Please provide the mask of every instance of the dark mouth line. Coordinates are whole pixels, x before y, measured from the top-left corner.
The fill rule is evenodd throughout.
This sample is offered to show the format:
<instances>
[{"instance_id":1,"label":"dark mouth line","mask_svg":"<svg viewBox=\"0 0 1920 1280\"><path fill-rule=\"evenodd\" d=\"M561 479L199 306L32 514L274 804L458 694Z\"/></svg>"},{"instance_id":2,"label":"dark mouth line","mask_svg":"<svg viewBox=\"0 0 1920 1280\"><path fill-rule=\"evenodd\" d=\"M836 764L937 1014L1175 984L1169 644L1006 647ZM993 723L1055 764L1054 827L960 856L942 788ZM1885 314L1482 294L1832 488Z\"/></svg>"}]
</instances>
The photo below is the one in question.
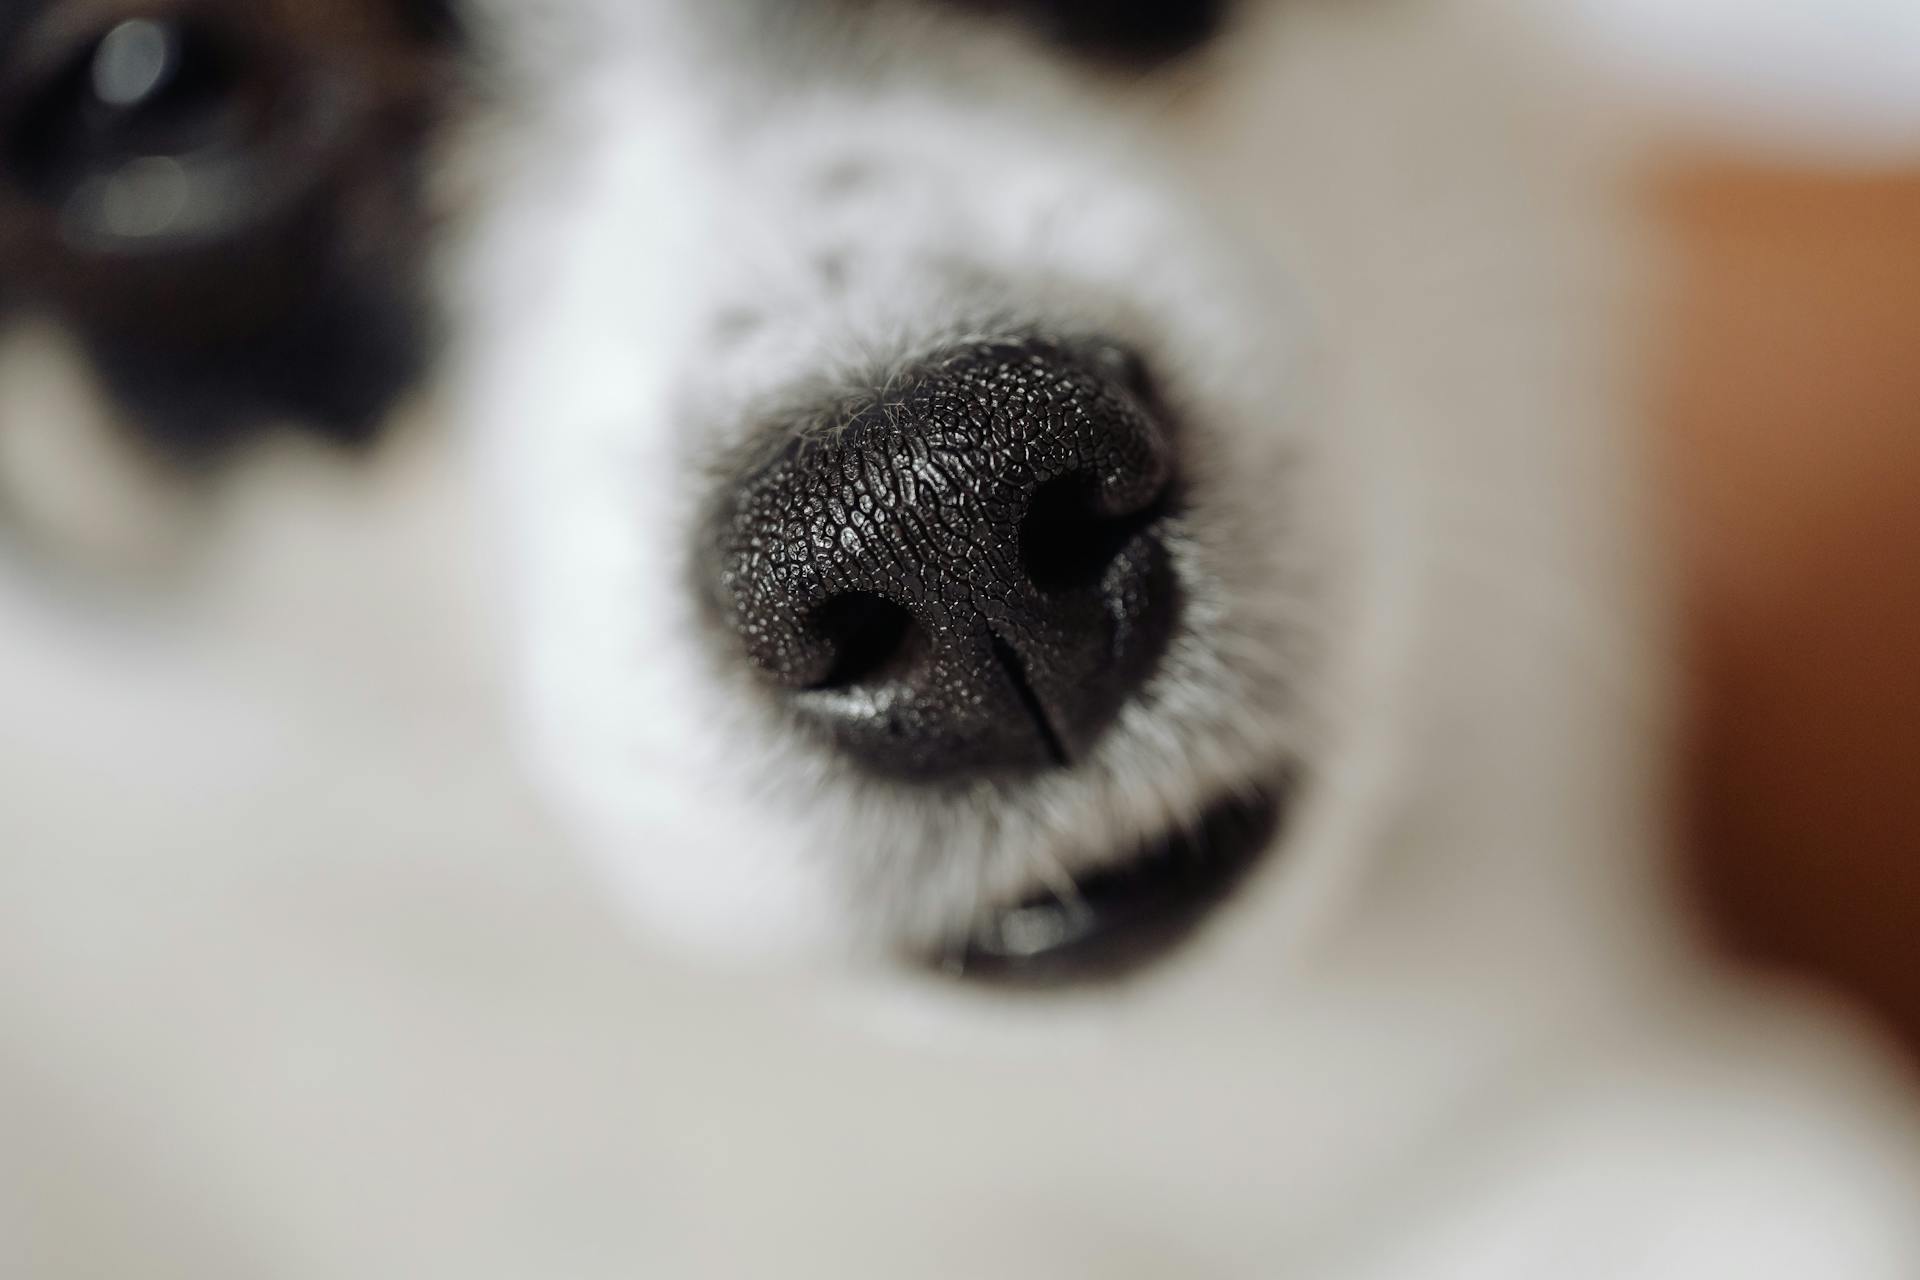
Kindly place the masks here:
<instances>
[{"instance_id":1,"label":"dark mouth line","mask_svg":"<svg viewBox=\"0 0 1920 1280\"><path fill-rule=\"evenodd\" d=\"M1143 841L1115 864L1077 878L1076 892L1069 901L1049 891L991 913L932 960L936 967L967 980L1034 989L1058 988L1123 979L1147 967L1193 936L1217 906L1228 898L1270 848L1282 823L1292 779L1286 778L1255 792L1229 794L1215 801L1192 823Z\"/></svg>"},{"instance_id":2,"label":"dark mouth line","mask_svg":"<svg viewBox=\"0 0 1920 1280\"><path fill-rule=\"evenodd\" d=\"M1032 686L1020 657L1010 644L995 633L991 637L992 651L996 660L1006 673L1017 697L1034 725L1049 759L1057 766L1066 767L1072 763L1070 754L1047 709Z\"/></svg>"}]
</instances>

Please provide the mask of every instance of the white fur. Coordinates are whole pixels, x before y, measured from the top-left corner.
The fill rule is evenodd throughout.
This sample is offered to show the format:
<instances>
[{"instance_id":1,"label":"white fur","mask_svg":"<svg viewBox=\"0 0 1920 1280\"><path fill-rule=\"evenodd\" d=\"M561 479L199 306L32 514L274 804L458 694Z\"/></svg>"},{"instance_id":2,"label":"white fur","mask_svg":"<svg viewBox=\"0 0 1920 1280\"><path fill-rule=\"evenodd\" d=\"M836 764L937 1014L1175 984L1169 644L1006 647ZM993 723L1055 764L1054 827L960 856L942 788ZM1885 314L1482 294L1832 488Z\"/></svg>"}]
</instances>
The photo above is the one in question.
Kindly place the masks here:
<instances>
[{"instance_id":1,"label":"white fur","mask_svg":"<svg viewBox=\"0 0 1920 1280\"><path fill-rule=\"evenodd\" d=\"M999 32L902 8L850 77L806 76L815 49L759 47L715 5L500 0L481 27L503 54L456 183L482 210L448 252L460 338L449 398L487 477L478 509L422 503L447 474L366 496L264 482L220 635L239 617L346 619L326 684L301 691L219 648L185 687L144 664L89 692L82 651L48 636L3 665L94 715L84 733L40 735L9 721L30 856L0 867L0 996L19 1163L21 1275L94 1269L203 1276L1116 1275L1906 1277L1920 1265L1912 1104L1854 1026L1720 973L1689 942L1665 876L1662 582L1641 541L1634 452L1636 251L1609 143L1484 25L1400 5L1286 5L1170 86L1085 76ZM1197 501L1175 548L1197 598L1148 717L1127 720L1084 776L944 807L857 783L781 737L693 620L687 543L717 456L756 404L939 336L955 311L994 309L1116 331L1148 349L1188 423ZM1286 761L1310 781L1258 877L1182 955L1125 989L1017 1000L892 974L882 957L1065 865L1072 870ZM757 976L694 974L635 938L544 837L485 714L491 679L465 674L485 610L419 610L409 580L453 589L507 567L520 634L514 681L551 806L654 928L762 960ZM245 760L246 794L193 804L194 764L169 747L187 720L210 760ZM90 743L132 780L110 815L72 799ZM846 158L880 166L864 197L829 205L809 184ZM311 559L316 511L357 534L330 575ZM823 292L813 257L847 252L847 291ZM795 100L763 94L766 66L812 83ZM747 342L715 341L741 307L763 315ZM290 631L266 626L256 647L288 661Z\"/></svg>"}]
</instances>

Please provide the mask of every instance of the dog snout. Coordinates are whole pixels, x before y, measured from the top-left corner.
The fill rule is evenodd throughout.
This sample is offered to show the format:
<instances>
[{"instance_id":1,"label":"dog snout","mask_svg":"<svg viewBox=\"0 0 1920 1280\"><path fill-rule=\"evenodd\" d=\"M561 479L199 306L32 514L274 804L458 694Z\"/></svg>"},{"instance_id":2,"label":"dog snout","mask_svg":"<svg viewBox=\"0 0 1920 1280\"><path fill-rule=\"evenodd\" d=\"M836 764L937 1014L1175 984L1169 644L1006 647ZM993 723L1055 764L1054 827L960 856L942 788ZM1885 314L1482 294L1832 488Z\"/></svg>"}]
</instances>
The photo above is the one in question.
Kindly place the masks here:
<instances>
[{"instance_id":1,"label":"dog snout","mask_svg":"<svg viewBox=\"0 0 1920 1280\"><path fill-rule=\"evenodd\" d=\"M800 722L869 771L930 781L1036 772L1082 760L1151 674L1177 613L1176 583L1162 535L1175 481L1172 438L1137 374L1139 362L1115 343L1012 337L959 342L800 426L785 424L755 462L742 468L713 531L708 569L717 606L751 668Z\"/></svg>"}]
</instances>

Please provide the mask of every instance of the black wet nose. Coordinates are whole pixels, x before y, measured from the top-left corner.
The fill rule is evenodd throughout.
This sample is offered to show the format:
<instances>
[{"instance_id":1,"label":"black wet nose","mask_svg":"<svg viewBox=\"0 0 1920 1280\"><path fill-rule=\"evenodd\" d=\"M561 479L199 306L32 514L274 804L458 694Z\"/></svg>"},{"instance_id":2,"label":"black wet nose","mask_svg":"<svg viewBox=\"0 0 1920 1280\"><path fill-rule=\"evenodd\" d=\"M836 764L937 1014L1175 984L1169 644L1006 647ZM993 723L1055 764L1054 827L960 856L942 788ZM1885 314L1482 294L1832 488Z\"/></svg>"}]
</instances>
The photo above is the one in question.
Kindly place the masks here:
<instances>
[{"instance_id":1,"label":"black wet nose","mask_svg":"<svg viewBox=\"0 0 1920 1280\"><path fill-rule=\"evenodd\" d=\"M1155 666L1175 612L1174 581L1159 531L1172 473L1171 447L1130 354L1108 343L1014 338L970 341L948 348L883 388L784 431L741 475L713 530L712 580L720 613L743 643L745 655L797 718L872 770L929 780L1066 765L1084 756Z\"/></svg>"}]
</instances>

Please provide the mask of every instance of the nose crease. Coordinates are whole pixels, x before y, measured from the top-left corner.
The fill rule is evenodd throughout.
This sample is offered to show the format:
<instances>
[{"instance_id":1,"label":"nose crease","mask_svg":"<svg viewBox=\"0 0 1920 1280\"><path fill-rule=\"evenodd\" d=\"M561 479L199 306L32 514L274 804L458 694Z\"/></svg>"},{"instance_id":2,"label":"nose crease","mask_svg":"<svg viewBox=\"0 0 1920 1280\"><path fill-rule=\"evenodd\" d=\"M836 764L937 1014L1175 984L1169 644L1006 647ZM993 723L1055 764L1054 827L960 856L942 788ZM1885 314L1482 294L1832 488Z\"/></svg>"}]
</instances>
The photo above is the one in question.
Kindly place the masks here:
<instances>
[{"instance_id":1,"label":"nose crease","mask_svg":"<svg viewBox=\"0 0 1920 1280\"><path fill-rule=\"evenodd\" d=\"M1002 637L996 634L992 637L992 648L995 658L1005 673L1017 697L1028 714L1050 760L1063 768L1073 761L1059 731L1055 728L1053 716L1034 690L1018 656Z\"/></svg>"}]
</instances>

